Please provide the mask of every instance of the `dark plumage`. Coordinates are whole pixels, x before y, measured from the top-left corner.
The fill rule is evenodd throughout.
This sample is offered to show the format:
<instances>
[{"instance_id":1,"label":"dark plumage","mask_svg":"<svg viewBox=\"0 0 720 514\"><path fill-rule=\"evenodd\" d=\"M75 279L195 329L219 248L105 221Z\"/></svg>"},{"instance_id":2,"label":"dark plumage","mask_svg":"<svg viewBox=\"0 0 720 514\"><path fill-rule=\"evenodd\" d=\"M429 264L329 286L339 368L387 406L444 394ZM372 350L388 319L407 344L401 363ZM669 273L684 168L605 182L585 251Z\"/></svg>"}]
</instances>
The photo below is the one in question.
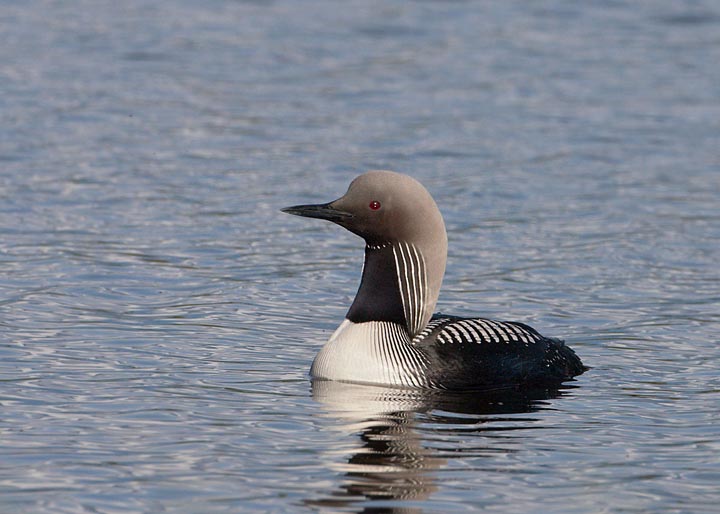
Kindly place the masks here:
<instances>
[{"instance_id":1,"label":"dark plumage","mask_svg":"<svg viewBox=\"0 0 720 514\"><path fill-rule=\"evenodd\" d=\"M429 374L431 382L443 388L451 389L500 387L520 384L535 385L553 385L583 373L586 369L575 352L558 339L545 337L529 326L518 322L503 322L479 318L466 318L436 314L425 329L417 338L417 345L435 365L431 368Z\"/></svg>"}]
</instances>

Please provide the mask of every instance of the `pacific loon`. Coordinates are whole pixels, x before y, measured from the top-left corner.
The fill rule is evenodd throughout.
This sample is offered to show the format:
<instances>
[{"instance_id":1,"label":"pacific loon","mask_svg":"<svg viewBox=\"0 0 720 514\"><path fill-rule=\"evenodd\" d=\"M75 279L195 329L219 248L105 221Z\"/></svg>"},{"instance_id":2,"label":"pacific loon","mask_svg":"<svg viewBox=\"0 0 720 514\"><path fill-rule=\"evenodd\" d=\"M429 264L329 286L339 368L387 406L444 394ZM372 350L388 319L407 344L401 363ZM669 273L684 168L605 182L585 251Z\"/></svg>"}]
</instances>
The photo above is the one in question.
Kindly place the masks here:
<instances>
[{"instance_id":1,"label":"pacific loon","mask_svg":"<svg viewBox=\"0 0 720 514\"><path fill-rule=\"evenodd\" d=\"M545 337L524 323L433 314L446 266L447 237L443 218L430 194L418 181L406 175L389 171L370 171L353 180L344 196L330 203L292 206L282 210L286 213L331 221L362 237L366 242L364 267L358 292L344 320L315 358L311 368L313 378L373 384L446 389L467 389L524 385L545 385L558 384L584 372L586 368L573 351L558 339Z\"/></svg>"}]
</instances>

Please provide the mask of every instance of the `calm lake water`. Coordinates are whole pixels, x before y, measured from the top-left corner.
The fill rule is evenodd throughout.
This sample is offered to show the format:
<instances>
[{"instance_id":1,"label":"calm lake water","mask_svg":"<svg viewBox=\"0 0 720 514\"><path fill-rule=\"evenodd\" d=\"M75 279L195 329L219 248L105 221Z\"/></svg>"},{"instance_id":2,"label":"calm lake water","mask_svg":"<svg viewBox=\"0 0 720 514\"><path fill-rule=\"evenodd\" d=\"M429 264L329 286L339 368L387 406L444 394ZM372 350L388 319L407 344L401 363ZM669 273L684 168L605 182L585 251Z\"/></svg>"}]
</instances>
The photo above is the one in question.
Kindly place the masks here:
<instances>
[{"instance_id":1,"label":"calm lake water","mask_svg":"<svg viewBox=\"0 0 720 514\"><path fill-rule=\"evenodd\" d=\"M420 512L686 513L717 512L720 493L720 5L712 0L491 2L169 1L9 1L0 7L0 511L9 513L218 512ZM593 369L559 390L487 395L443 395L311 381L306 374L316 352L342 319L359 283L363 242L332 224L293 218L278 211L286 205L330 200L342 195L353 176L372 168L394 169L418 177L434 195L449 226L450 254L439 311L527 322L547 334L564 338Z\"/></svg>"}]
</instances>

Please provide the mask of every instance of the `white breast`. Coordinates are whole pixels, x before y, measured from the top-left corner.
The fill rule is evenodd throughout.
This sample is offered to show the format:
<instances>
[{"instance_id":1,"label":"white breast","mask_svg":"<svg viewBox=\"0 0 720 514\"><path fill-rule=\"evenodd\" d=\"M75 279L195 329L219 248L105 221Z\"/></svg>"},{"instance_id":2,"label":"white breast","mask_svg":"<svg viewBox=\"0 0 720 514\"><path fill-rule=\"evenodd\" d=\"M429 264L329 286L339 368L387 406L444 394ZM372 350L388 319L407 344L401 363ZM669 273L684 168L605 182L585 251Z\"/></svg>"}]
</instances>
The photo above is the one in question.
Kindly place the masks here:
<instances>
[{"instance_id":1,"label":"white breast","mask_svg":"<svg viewBox=\"0 0 720 514\"><path fill-rule=\"evenodd\" d=\"M311 368L311 375L316 378L363 383L420 387L429 385L424 372L427 367L427 361L424 355L410 343L410 339L404 327L396 323L375 321L362 323L354 323L346 319L338 328L315 358Z\"/></svg>"}]
</instances>

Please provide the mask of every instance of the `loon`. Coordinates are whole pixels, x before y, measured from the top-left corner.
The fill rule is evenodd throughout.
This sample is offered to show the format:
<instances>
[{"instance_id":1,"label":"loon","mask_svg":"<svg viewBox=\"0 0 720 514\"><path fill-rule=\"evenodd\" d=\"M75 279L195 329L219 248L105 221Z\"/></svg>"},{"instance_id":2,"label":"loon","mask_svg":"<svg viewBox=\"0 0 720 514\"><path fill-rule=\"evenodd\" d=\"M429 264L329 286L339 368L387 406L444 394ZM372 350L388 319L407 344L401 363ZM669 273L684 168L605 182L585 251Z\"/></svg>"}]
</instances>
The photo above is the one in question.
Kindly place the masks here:
<instances>
[{"instance_id":1,"label":"loon","mask_svg":"<svg viewBox=\"0 0 720 514\"><path fill-rule=\"evenodd\" d=\"M329 203L293 206L282 209L284 213L331 221L365 239L365 258L360 286L344 320L314 359L310 373L314 379L417 388L459 390L520 386L557 385L587 370L575 352L558 339L545 337L524 323L433 314L445 270L447 253L447 237L443 218L435 202L423 185L410 176L390 171L375 170L361 175L352 181L345 195Z\"/></svg>"}]
</instances>

